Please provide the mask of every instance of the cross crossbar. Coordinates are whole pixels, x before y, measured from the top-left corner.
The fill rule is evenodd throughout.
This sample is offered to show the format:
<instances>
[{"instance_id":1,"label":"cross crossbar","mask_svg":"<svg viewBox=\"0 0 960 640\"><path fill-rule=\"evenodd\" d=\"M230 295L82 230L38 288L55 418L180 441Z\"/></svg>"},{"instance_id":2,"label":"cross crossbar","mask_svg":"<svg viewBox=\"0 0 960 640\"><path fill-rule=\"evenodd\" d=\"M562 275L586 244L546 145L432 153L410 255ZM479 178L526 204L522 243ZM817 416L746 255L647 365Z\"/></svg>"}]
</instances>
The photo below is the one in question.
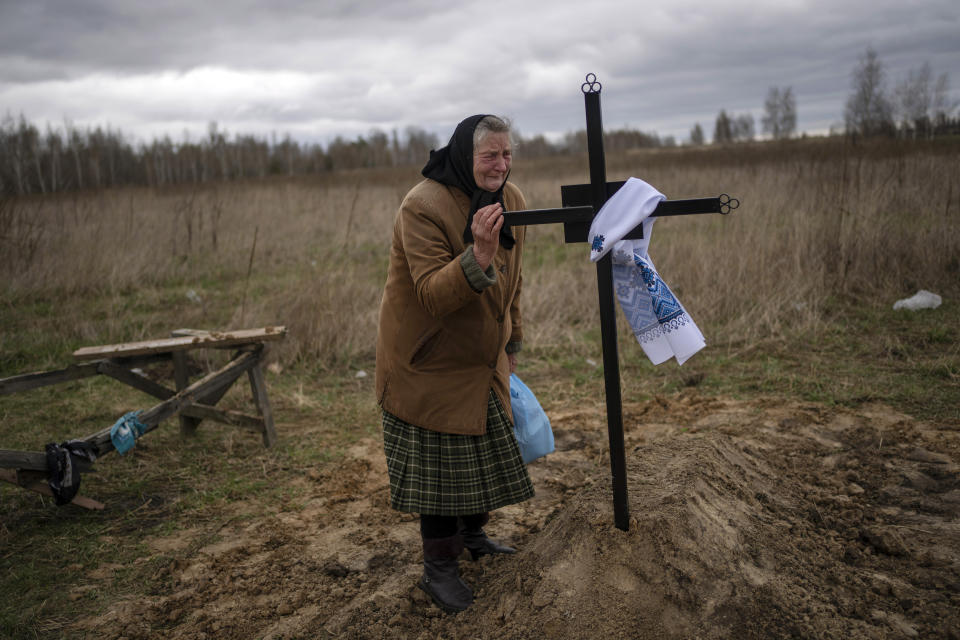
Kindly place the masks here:
<instances>
[{"instance_id":1,"label":"cross crossbar","mask_svg":"<svg viewBox=\"0 0 960 640\"><path fill-rule=\"evenodd\" d=\"M565 243L576 243L587 242L589 229L595 214L595 209L591 205L571 206L566 205L560 208L504 212L504 226L537 225L559 223L564 223ZM731 207L729 197L724 200L725 193L718 197L672 200L661 201L650 217L659 217L716 213L727 214ZM562 185L563 202L576 202L589 197L588 189L591 185ZM641 224L626 235L624 239L639 239L643 237ZM620 188L626 181L608 183L608 198Z\"/></svg>"}]
</instances>

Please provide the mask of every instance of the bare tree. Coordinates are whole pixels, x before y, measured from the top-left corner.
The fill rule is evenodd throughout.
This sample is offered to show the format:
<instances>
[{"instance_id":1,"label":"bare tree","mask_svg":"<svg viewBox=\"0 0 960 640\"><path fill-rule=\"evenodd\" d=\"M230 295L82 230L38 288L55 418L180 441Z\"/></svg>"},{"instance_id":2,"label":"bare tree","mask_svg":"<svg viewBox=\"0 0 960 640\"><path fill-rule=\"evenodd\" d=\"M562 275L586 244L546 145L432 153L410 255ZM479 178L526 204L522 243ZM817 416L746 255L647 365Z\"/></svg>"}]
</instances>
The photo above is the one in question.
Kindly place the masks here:
<instances>
[{"instance_id":1,"label":"bare tree","mask_svg":"<svg viewBox=\"0 0 960 640\"><path fill-rule=\"evenodd\" d=\"M744 140L744 141L753 139L755 132L755 121L753 115L749 113L737 115L729 114L723 108L717 116L715 125L713 141L714 144L725 144Z\"/></svg>"},{"instance_id":2,"label":"bare tree","mask_svg":"<svg viewBox=\"0 0 960 640\"><path fill-rule=\"evenodd\" d=\"M49 154L49 159L50 189L54 192L58 191L61 183L60 168L61 161L60 157L63 147L63 142L58 131L55 131L48 123L46 137L46 144ZM1 193L3 188L0 188Z\"/></svg>"},{"instance_id":3,"label":"bare tree","mask_svg":"<svg viewBox=\"0 0 960 640\"><path fill-rule=\"evenodd\" d=\"M379 129L375 128L370 131L368 135L370 147L369 151L370 155L369 159L371 166L391 166L393 163L390 147L390 141L386 133Z\"/></svg>"},{"instance_id":4,"label":"bare tree","mask_svg":"<svg viewBox=\"0 0 960 640\"><path fill-rule=\"evenodd\" d=\"M621 128L623 129L611 130L604 133L604 148L613 151L617 151L638 148L658 147L663 145L657 133L648 133L627 128Z\"/></svg>"},{"instance_id":5,"label":"bare tree","mask_svg":"<svg viewBox=\"0 0 960 640\"><path fill-rule=\"evenodd\" d=\"M575 154L585 152L587 149L587 142L586 131L582 129L575 132L571 132L569 131L564 134L563 147L568 153L573 153Z\"/></svg>"},{"instance_id":6,"label":"bare tree","mask_svg":"<svg viewBox=\"0 0 960 640\"><path fill-rule=\"evenodd\" d=\"M728 115L725 110L721 109L716 119L713 140L713 144L726 144L733 141L733 131L731 119Z\"/></svg>"},{"instance_id":7,"label":"bare tree","mask_svg":"<svg viewBox=\"0 0 960 640\"><path fill-rule=\"evenodd\" d=\"M83 173L82 169L81 156L84 152L84 141L78 130L68 121L65 123L68 139L68 145L74 161L74 186L80 189L84 189Z\"/></svg>"},{"instance_id":8,"label":"bare tree","mask_svg":"<svg viewBox=\"0 0 960 640\"><path fill-rule=\"evenodd\" d=\"M886 94L885 81L885 72L877 54L872 48L868 48L851 75L851 93L847 100L845 108L845 124L847 133L868 136L891 132L893 128L892 105Z\"/></svg>"},{"instance_id":9,"label":"bare tree","mask_svg":"<svg viewBox=\"0 0 960 640\"><path fill-rule=\"evenodd\" d=\"M543 157L555 155L558 151L557 147L550 142L544 135L539 134L530 138L522 138L522 152L524 158L530 158Z\"/></svg>"},{"instance_id":10,"label":"bare tree","mask_svg":"<svg viewBox=\"0 0 960 640\"><path fill-rule=\"evenodd\" d=\"M770 135L775 140L790 138L796 130L796 108L795 99L791 87L786 87L782 90L778 87L770 87L764 106L765 111L761 121L763 132Z\"/></svg>"},{"instance_id":11,"label":"bare tree","mask_svg":"<svg viewBox=\"0 0 960 640\"><path fill-rule=\"evenodd\" d=\"M949 76L944 72L934 80L932 68L928 62L924 62L919 68L909 70L894 89L893 103L900 134L914 138L921 137L930 137L948 131L952 112L956 109L958 103L949 98Z\"/></svg>"},{"instance_id":12,"label":"bare tree","mask_svg":"<svg viewBox=\"0 0 960 640\"><path fill-rule=\"evenodd\" d=\"M440 147L439 139L436 134L431 133L419 127L413 126L408 126L405 130L407 144L406 163L411 164L424 163L429 157L429 151Z\"/></svg>"},{"instance_id":13,"label":"bare tree","mask_svg":"<svg viewBox=\"0 0 960 640\"><path fill-rule=\"evenodd\" d=\"M932 100L932 69L927 61L918 69L910 69L907 74L896 86L894 90L894 106L901 132L914 138L918 136L925 137L930 135L930 115Z\"/></svg>"},{"instance_id":14,"label":"bare tree","mask_svg":"<svg viewBox=\"0 0 960 640\"><path fill-rule=\"evenodd\" d=\"M747 113L736 116L732 121L731 128L732 139L735 141L748 141L753 139L755 135L755 120L752 114Z\"/></svg>"},{"instance_id":15,"label":"bare tree","mask_svg":"<svg viewBox=\"0 0 960 640\"><path fill-rule=\"evenodd\" d=\"M690 135L690 144L695 146L699 146L704 144L704 135L703 130L700 124L697 122L691 130Z\"/></svg>"},{"instance_id":16,"label":"bare tree","mask_svg":"<svg viewBox=\"0 0 960 640\"><path fill-rule=\"evenodd\" d=\"M953 112L960 106L960 101L950 99L949 78L948 74L944 72L939 75L932 91L931 110L931 118L933 122L934 132L938 134L947 132ZM956 121L954 121L954 126L956 129Z\"/></svg>"},{"instance_id":17,"label":"bare tree","mask_svg":"<svg viewBox=\"0 0 960 640\"><path fill-rule=\"evenodd\" d=\"M16 189L13 193L21 195L27 192L25 184L25 166L24 168L25 156L20 133L12 116L8 114L3 121L4 138L6 139L5 146L5 154L13 180L13 184L16 185Z\"/></svg>"}]
</instances>

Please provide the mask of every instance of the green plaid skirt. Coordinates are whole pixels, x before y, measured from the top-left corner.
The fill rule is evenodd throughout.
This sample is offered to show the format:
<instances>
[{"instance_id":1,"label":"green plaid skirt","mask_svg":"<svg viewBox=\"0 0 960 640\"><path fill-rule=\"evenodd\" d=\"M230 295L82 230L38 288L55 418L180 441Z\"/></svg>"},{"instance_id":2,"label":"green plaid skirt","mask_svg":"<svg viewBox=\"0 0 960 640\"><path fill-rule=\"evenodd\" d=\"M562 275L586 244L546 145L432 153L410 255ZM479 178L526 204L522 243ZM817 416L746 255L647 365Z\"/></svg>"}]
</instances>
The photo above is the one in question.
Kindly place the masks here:
<instances>
[{"instance_id":1,"label":"green plaid skirt","mask_svg":"<svg viewBox=\"0 0 960 640\"><path fill-rule=\"evenodd\" d=\"M442 433L421 428L405 422L385 411L383 415L384 446L390 482L391 506L400 511L431 515L455 516L482 513L531 498L534 494L533 486L521 457L511 424L496 394L491 389L488 403L486 433L478 436Z\"/></svg>"}]
</instances>

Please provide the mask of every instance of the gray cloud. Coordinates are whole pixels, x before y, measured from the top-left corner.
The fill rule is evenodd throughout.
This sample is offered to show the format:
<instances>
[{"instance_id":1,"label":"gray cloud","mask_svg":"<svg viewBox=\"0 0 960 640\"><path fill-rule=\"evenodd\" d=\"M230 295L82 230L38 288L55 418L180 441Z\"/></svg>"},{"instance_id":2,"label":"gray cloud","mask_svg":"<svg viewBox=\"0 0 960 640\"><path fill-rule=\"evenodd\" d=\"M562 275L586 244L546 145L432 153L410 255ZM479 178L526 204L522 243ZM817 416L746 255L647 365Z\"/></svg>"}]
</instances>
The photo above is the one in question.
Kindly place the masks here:
<instances>
[{"instance_id":1,"label":"gray cloud","mask_svg":"<svg viewBox=\"0 0 960 640\"><path fill-rule=\"evenodd\" d=\"M588 6L579 2L473 3L427 0L400 3L380 0L190 2L134 3L117 0L79 2L36 0L0 3L0 112L22 113L40 123L70 118L79 124L110 124L140 136L202 132L213 119L232 131L259 133L278 131L317 140L415 124L445 135L462 116L482 110L508 113L524 133L562 132L583 126L579 85L588 70L597 73L604 85L604 119L607 127L631 126L684 138L696 121L710 132L718 109L759 114L769 86L792 86L797 97L800 128L820 131L840 120L852 70L863 51L872 45L887 66L889 84L926 61L960 83L960 12L954 0L925 0L916 6L892 0L791 0L774 4L730 0L717 7L693 0L664 3L597 0Z\"/></svg>"}]
</instances>

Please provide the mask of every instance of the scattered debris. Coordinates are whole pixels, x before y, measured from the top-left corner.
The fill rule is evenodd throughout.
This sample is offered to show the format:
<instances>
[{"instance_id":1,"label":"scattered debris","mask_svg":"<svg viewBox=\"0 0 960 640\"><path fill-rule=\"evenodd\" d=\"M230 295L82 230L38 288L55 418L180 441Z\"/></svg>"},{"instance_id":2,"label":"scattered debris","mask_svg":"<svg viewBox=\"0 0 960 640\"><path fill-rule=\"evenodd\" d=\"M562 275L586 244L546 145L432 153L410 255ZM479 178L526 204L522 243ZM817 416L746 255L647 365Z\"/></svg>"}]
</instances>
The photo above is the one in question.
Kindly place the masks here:
<instances>
[{"instance_id":1,"label":"scattered debris","mask_svg":"<svg viewBox=\"0 0 960 640\"><path fill-rule=\"evenodd\" d=\"M942 300L941 296L926 290L920 290L911 297L896 301L893 306L894 310L906 309L913 311L923 309L934 309L938 307L942 304Z\"/></svg>"}]
</instances>

